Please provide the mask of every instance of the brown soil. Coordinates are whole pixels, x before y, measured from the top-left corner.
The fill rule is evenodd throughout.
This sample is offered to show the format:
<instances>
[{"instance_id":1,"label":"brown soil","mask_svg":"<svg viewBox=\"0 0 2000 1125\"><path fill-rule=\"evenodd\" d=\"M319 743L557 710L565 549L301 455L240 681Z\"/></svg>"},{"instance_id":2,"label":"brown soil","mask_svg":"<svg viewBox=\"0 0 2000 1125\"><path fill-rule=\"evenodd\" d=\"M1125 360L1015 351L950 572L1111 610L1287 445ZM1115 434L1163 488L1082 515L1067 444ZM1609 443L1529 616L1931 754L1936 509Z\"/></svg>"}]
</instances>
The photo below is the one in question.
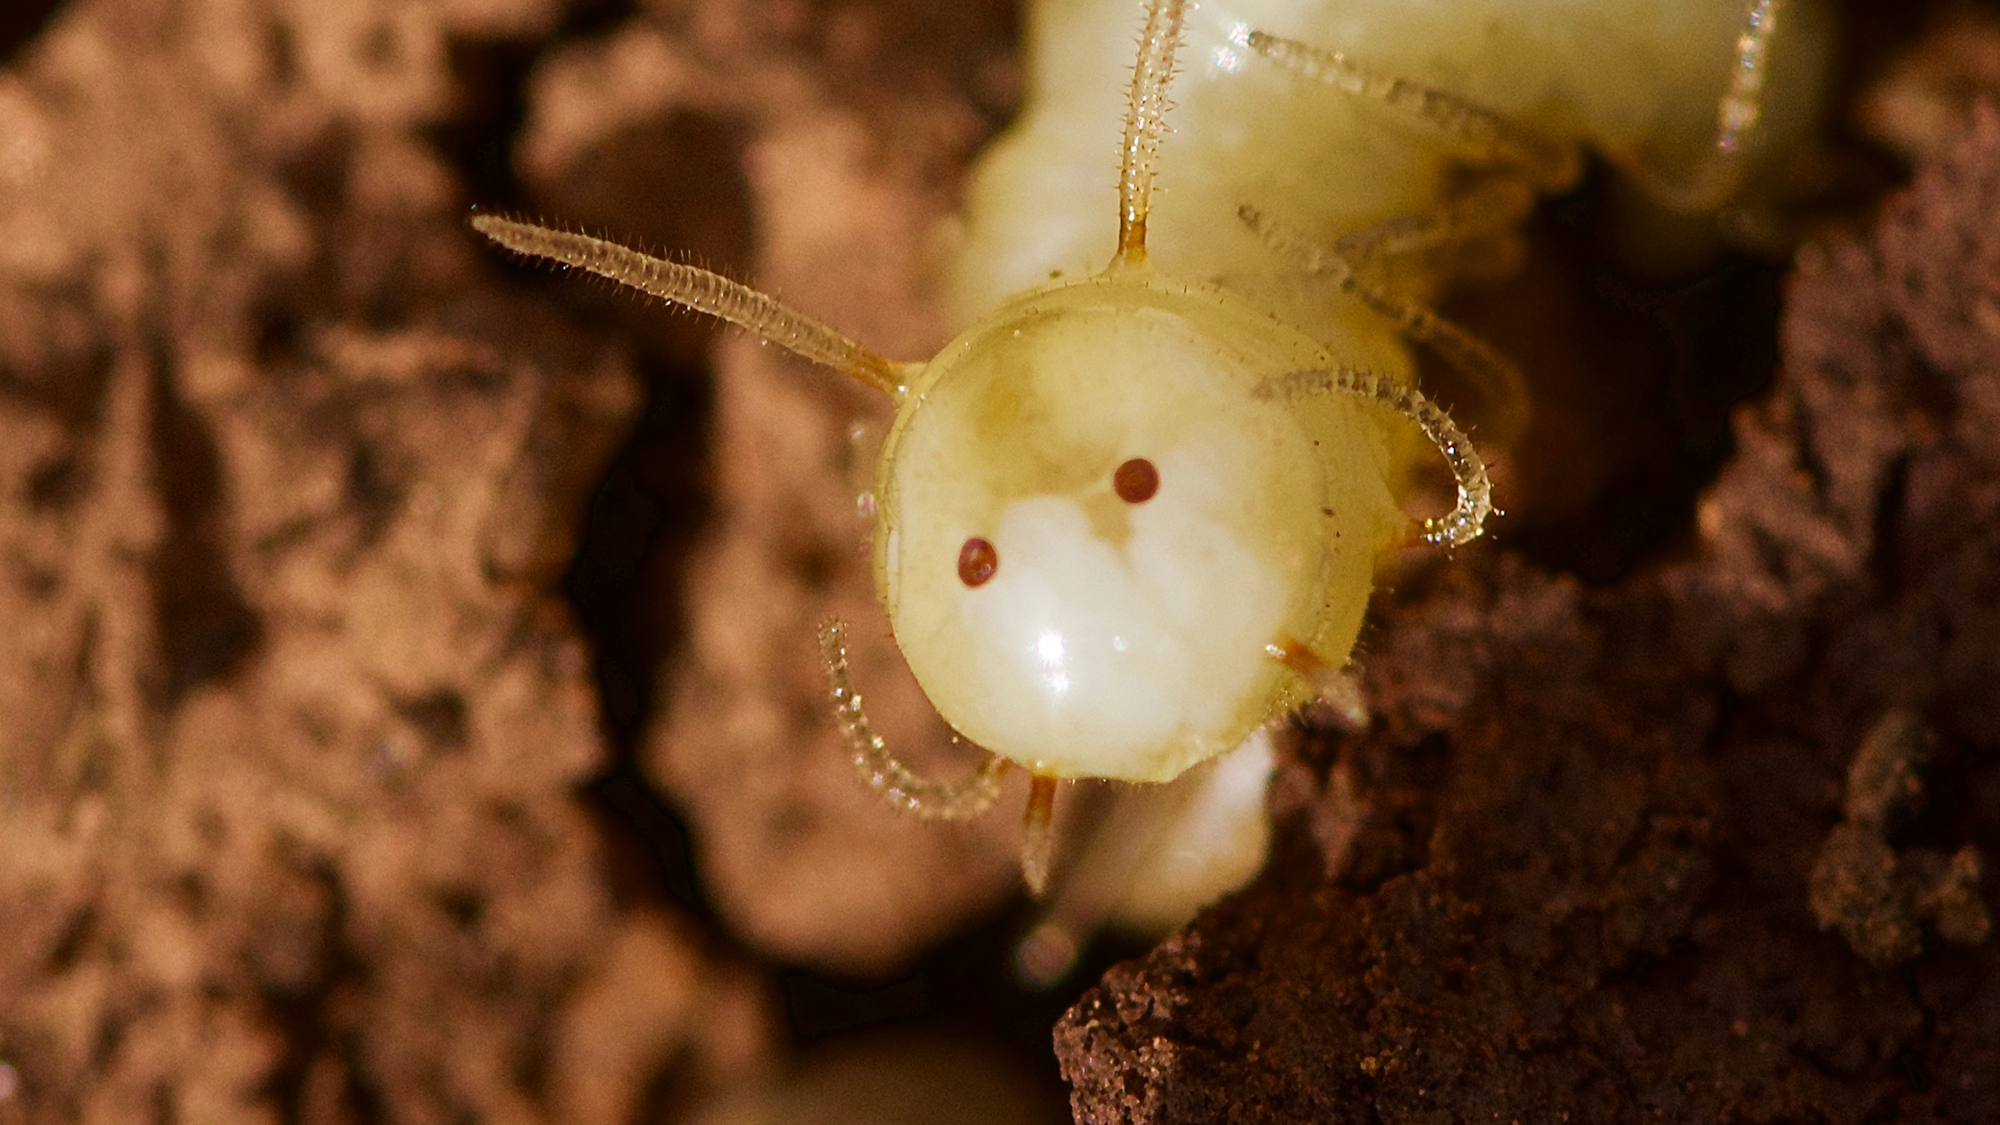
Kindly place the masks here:
<instances>
[{"instance_id":1,"label":"brown soil","mask_svg":"<svg viewBox=\"0 0 2000 1125\"><path fill-rule=\"evenodd\" d=\"M1980 104L1962 132L1862 234L1824 236L1800 252L1787 289L1780 376L1768 397L1735 419L1736 454L1700 505L1698 557L1592 590L1501 553L1469 554L1384 598L1365 671L1379 720L1363 738L1308 740L1273 789L1280 839L1265 875L1143 959L1115 967L1063 1020L1056 1039L1079 1122L1988 1122L2000 1120L2000 959L1978 873L2000 844L2000 496L1991 481L2000 453L2000 107Z\"/></svg>"}]
</instances>

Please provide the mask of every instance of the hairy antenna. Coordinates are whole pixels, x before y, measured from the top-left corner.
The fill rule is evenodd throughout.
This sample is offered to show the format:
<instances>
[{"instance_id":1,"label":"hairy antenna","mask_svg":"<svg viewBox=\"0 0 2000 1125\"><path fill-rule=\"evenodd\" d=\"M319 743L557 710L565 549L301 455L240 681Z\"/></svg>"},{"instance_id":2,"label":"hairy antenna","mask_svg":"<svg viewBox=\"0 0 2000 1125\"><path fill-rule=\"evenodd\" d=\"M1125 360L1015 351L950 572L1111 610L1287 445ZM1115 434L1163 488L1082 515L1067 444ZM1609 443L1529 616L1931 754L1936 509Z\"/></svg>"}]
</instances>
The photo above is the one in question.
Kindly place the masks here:
<instances>
[{"instance_id":1,"label":"hairy antenna","mask_svg":"<svg viewBox=\"0 0 2000 1125\"><path fill-rule=\"evenodd\" d=\"M837 725L851 747L855 769L867 785L891 804L928 820L964 820L983 814L999 797L999 779L1008 766L1008 760L988 752L974 776L955 785L924 780L890 753L883 739L874 732L865 715L860 694L854 689L847 661L845 623L831 619L820 628L821 659L827 675Z\"/></svg>"},{"instance_id":2,"label":"hairy antenna","mask_svg":"<svg viewBox=\"0 0 2000 1125\"><path fill-rule=\"evenodd\" d=\"M1370 373L1344 367L1298 371L1266 380L1254 391L1258 397L1293 399L1335 393L1354 395L1391 408L1417 424L1443 455L1457 480L1457 501L1453 511L1440 518L1423 521L1427 542L1444 546L1462 546L1483 534L1485 518L1493 512L1490 480L1483 460L1467 437L1443 410L1411 386Z\"/></svg>"},{"instance_id":3,"label":"hairy antenna","mask_svg":"<svg viewBox=\"0 0 2000 1125\"><path fill-rule=\"evenodd\" d=\"M602 239L491 215L476 215L470 225L504 247L524 255L545 258L585 270L675 304L723 319L816 363L831 367L900 401L904 390L900 367L822 323L748 287L698 267L664 260Z\"/></svg>"},{"instance_id":4,"label":"hairy antenna","mask_svg":"<svg viewBox=\"0 0 2000 1125\"><path fill-rule=\"evenodd\" d=\"M1145 260L1147 223L1151 194L1167 106L1166 96L1173 74L1175 56L1182 37L1186 0L1152 0L1148 7L1129 95L1121 149L1119 242L1114 264L1135 264Z\"/></svg>"}]
</instances>

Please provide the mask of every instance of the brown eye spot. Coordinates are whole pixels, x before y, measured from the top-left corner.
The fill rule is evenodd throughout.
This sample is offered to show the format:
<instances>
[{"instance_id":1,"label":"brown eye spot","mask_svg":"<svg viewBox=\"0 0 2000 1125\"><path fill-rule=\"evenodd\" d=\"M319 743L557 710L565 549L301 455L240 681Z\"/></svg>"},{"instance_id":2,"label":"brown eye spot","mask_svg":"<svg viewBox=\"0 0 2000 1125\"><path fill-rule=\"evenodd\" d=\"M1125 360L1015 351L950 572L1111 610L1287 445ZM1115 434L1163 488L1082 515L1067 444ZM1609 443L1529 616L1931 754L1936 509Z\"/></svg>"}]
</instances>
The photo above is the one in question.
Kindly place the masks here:
<instances>
[{"instance_id":1,"label":"brown eye spot","mask_svg":"<svg viewBox=\"0 0 2000 1125\"><path fill-rule=\"evenodd\" d=\"M998 562L997 552L991 543L983 538L974 537L966 540L961 549L958 561L958 574L963 584L970 588L979 587L991 579L997 570Z\"/></svg>"},{"instance_id":2,"label":"brown eye spot","mask_svg":"<svg viewBox=\"0 0 2000 1125\"><path fill-rule=\"evenodd\" d=\"M1114 472L1113 483L1116 494L1124 501L1134 504L1142 503L1150 499L1157 493L1159 485L1158 471L1148 459L1134 458L1123 462Z\"/></svg>"}]
</instances>

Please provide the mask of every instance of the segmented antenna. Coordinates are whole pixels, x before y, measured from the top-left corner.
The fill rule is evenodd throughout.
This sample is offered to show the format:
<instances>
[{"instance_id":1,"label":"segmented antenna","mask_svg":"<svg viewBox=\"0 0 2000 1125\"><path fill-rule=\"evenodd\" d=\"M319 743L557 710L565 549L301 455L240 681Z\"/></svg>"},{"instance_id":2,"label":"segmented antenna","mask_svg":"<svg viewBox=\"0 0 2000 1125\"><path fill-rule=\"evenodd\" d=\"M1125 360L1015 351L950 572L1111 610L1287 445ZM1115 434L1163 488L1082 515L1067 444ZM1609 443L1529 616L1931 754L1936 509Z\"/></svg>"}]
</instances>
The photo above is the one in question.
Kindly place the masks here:
<instances>
[{"instance_id":1,"label":"segmented antenna","mask_svg":"<svg viewBox=\"0 0 2000 1125\"><path fill-rule=\"evenodd\" d=\"M1441 408L1407 384L1350 368L1340 367L1299 371L1264 380L1253 392L1259 397L1293 399L1336 393L1354 395L1390 408L1416 423L1444 456L1457 482L1457 501L1453 511L1441 518L1423 520L1426 542L1444 546L1463 546L1482 534L1484 521L1493 511L1490 480L1483 460L1468 438Z\"/></svg>"},{"instance_id":2,"label":"segmented antenna","mask_svg":"<svg viewBox=\"0 0 2000 1125\"><path fill-rule=\"evenodd\" d=\"M860 694L854 689L847 660L845 623L833 619L820 627L821 660L827 676L836 723L851 749L856 771L868 786L891 804L928 820L964 820L983 814L999 797L999 779L1008 766L1007 760L988 752L975 775L955 785L923 779L891 754L882 738L874 732L865 715Z\"/></svg>"},{"instance_id":3,"label":"segmented antenna","mask_svg":"<svg viewBox=\"0 0 2000 1125\"><path fill-rule=\"evenodd\" d=\"M664 260L602 239L491 215L476 215L470 222L475 229L516 253L549 259L585 270L669 302L723 319L816 363L824 364L899 400L903 392L901 369L895 364L826 325L744 285L695 266Z\"/></svg>"},{"instance_id":4,"label":"segmented antenna","mask_svg":"<svg viewBox=\"0 0 2000 1125\"><path fill-rule=\"evenodd\" d=\"M1121 150L1120 191L1120 234L1115 264L1136 264L1146 259L1146 235L1150 201L1175 57L1182 37L1186 0L1152 0L1148 7L1130 89Z\"/></svg>"}]
</instances>

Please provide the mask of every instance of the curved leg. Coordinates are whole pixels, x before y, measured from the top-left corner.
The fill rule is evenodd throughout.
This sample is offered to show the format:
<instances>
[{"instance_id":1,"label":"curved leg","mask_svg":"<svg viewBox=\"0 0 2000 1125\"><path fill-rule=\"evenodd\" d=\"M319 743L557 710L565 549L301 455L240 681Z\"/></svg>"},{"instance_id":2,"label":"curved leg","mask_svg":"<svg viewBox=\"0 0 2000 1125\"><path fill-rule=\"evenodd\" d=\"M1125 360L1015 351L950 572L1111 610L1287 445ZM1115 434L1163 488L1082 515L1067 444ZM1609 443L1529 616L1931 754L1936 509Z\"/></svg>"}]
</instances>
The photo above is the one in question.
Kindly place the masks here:
<instances>
[{"instance_id":1,"label":"curved leg","mask_svg":"<svg viewBox=\"0 0 2000 1125\"><path fill-rule=\"evenodd\" d=\"M1575 146L1546 137L1534 129L1459 94L1368 68L1345 55L1260 31L1250 31L1241 44L1303 78L1326 85L1342 93L1367 98L1430 127L1479 162L1519 168L1543 190L1565 187L1575 180L1582 166Z\"/></svg>"},{"instance_id":2,"label":"curved leg","mask_svg":"<svg viewBox=\"0 0 2000 1125\"><path fill-rule=\"evenodd\" d=\"M1500 236L1510 236L1535 204L1536 192L1528 182L1512 176L1495 175L1456 196L1439 208L1399 216L1339 237L1333 244L1333 251L1357 268Z\"/></svg>"},{"instance_id":3,"label":"curved leg","mask_svg":"<svg viewBox=\"0 0 2000 1125\"><path fill-rule=\"evenodd\" d=\"M1454 510L1441 518L1423 520L1425 540L1441 546L1461 546L1482 535L1485 517L1493 513L1490 481L1483 459L1447 413L1414 388L1394 380L1348 367L1299 371L1265 380L1256 391L1258 397L1294 399L1333 393L1353 395L1387 407L1416 423L1444 456L1456 479L1458 496Z\"/></svg>"},{"instance_id":4,"label":"curved leg","mask_svg":"<svg viewBox=\"0 0 2000 1125\"><path fill-rule=\"evenodd\" d=\"M1563 144L1461 95L1370 69L1342 54L1262 32L1248 32L1241 44L1300 76L1353 96L1369 98L1430 126L1481 161L1520 168L1544 190L1565 187L1575 179L1581 164L1575 146ZM1606 154L1666 207L1683 212L1713 211L1729 198L1741 183L1745 156L1761 123L1769 50L1777 32L1783 0L1748 0L1743 28L1737 37L1729 84L1717 103L1715 138L1687 183L1671 183L1649 169L1634 151L1614 151Z\"/></svg>"},{"instance_id":5,"label":"curved leg","mask_svg":"<svg viewBox=\"0 0 2000 1125\"><path fill-rule=\"evenodd\" d=\"M934 782L921 778L892 755L881 737L875 734L864 713L860 694L854 690L847 662L844 623L833 619L820 628L822 662L828 677L836 722L852 749L854 766L865 783L890 803L927 820L962 820L980 815L992 806L999 794L999 779L1008 766L1007 760L989 752L972 778L953 784Z\"/></svg>"},{"instance_id":6,"label":"curved leg","mask_svg":"<svg viewBox=\"0 0 2000 1125\"><path fill-rule=\"evenodd\" d=\"M1307 273L1328 279L1334 286L1396 322L1406 337L1431 349L1480 387L1496 418L1517 419L1525 417L1529 397L1520 368L1478 337L1422 305L1391 294L1386 287L1363 274L1356 263L1337 251L1320 247L1295 229L1274 220L1247 204L1239 209L1239 217L1266 243L1297 262Z\"/></svg>"}]
</instances>

